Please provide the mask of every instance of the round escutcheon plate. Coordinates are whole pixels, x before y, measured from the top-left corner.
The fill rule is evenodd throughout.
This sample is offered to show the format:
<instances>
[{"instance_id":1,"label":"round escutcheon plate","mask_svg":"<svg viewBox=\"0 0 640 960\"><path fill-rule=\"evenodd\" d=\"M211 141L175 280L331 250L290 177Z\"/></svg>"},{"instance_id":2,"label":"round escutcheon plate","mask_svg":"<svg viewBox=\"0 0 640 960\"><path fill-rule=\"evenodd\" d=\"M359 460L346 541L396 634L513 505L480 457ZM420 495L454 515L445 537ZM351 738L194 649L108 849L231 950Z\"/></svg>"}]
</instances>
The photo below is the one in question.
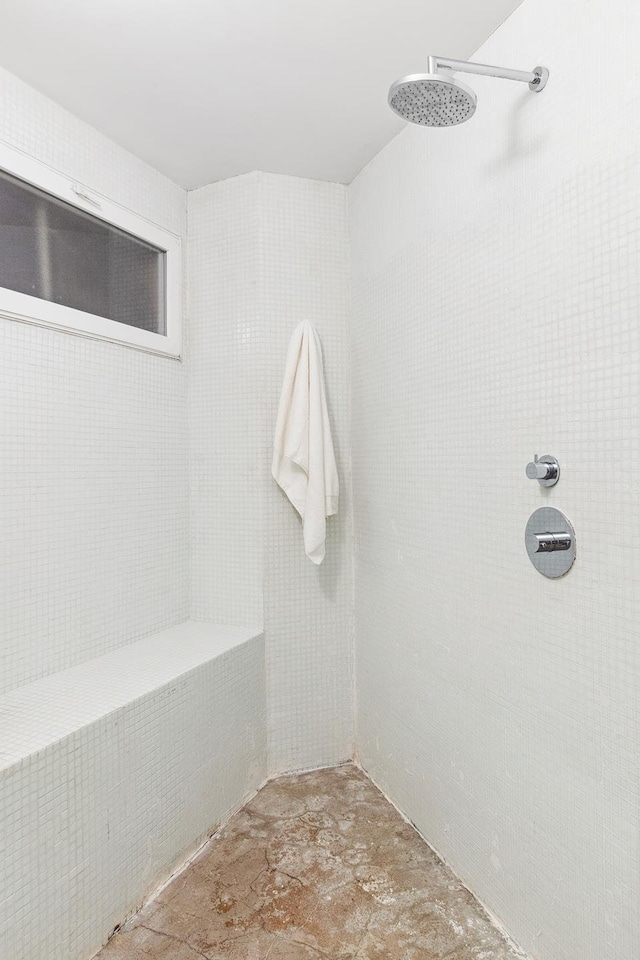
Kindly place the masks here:
<instances>
[{"instance_id":1,"label":"round escutcheon plate","mask_svg":"<svg viewBox=\"0 0 640 960\"><path fill-rule=\"evenodd\" d=\"M526 526L525 535L525 546L531 562L538 572L549 578L561 578L571 569L576 557L576 538L573 526L564 513L552 507L541 507L532 514Z\"/></svg>"}]
</instances>

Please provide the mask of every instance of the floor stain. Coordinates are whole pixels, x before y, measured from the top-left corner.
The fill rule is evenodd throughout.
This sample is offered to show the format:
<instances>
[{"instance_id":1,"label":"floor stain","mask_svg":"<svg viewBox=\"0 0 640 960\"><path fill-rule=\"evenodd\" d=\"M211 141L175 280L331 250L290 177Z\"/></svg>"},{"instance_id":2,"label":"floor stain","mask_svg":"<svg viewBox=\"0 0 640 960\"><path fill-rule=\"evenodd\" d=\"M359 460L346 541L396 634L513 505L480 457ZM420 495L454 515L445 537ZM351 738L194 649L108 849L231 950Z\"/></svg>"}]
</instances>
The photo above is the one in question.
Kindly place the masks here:
<instances>
[{"instance_id":1,"label":"floor stain","mask_svg":"<svg viewBox=\"0 0 640 960\"><path fill-rule=\"evenodd\" d=\"M212 838L196 859L133 919L114 935L95 960L292 960L521 960L487 918L478 903L360 770L349 765L272 780Z\"/></svg>"}]
</instances>

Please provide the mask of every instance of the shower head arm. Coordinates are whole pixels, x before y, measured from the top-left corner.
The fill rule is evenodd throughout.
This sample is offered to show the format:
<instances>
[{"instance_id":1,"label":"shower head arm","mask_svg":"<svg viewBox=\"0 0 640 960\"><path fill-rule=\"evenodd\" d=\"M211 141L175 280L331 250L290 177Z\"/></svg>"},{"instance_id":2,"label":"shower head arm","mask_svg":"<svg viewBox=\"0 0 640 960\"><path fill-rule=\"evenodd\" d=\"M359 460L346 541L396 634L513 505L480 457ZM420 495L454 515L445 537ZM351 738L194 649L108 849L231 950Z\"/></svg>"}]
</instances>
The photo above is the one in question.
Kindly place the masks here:
<instances>
[{"instance_id":1,"label":"shower head arm","mask_svg":"<svg viewBox=\"0 0 640 960\"><path fill-rule=\"evenodd\" d=\"M536 91L542 90L546 84L548 76L548 70L542 66L535 67L533 71L521 71L477 63L433 56L428 56L428 73L437 73L439 69L444 69L459 72L488 76L524 82L528 83L531 90Z\"/></svg>"}]
</instances>

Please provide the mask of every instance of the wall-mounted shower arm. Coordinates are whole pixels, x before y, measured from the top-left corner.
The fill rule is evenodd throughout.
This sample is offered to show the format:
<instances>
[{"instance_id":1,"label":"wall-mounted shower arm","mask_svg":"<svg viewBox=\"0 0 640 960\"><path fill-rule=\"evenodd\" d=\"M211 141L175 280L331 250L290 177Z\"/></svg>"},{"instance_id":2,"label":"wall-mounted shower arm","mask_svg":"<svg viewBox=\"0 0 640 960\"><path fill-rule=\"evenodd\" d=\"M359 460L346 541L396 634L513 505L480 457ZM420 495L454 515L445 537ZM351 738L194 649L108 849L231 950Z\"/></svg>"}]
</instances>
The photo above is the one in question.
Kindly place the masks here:
<instances>
[{"instance_id":1,"label":"wall-mounted shower arm","mask_svg":"<svg viewBox=\"0 0 640 960\"><path fill-rule=\"evenodd\" d=\"M540 66L535 67L533 71L522 71L495 66L434 56L428 56L428 72L435 74L441 69L500 78L524 82L528 83L531 90L538 91L543 90L548 78L548 70Z\"/></svg>"},{"instance_id":2,"label":"wall-mounted shower arm","mask_svg":"<svg viewBox=\"0 0 640 960\"><path fill-rule=\"evenodd\" d=\"M475 92L452 75L454 71L514 80L527 83L530 91L538 92L545 88L549 74L548 68L538 66L528 72L477 63L434 56L428 56L428 73L409 75L397 81L389 88L388 101L390 108L403 119L422 126L441 127L454 126L470 119L475 113L477 101Z\"/></svg>"}]
</instances>

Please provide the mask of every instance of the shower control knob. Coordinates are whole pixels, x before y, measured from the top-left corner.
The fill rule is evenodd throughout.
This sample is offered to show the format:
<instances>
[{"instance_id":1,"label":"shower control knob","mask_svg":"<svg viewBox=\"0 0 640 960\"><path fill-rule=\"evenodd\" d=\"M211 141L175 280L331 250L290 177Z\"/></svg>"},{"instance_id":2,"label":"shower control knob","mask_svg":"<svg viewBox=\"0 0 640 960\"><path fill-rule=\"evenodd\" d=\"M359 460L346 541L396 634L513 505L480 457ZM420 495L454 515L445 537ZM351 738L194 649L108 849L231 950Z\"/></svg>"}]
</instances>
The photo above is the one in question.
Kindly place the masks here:
<instances>
[{"instance_id":1,"label":"shower control knob","mask_svg":"<svg viewBox=\"0 0 640 960\"><path fill-rule=\"evenodd\" d=\"M534 455L534 460L527 465L526 470L526 474L529 479L536 479L541 480L548 479L549 472L551 465L544 463L539 460L537 455Z\"/></svg>"},{"instance_id":2,"label":"shower control knob","mask_svg":"<svg viewBox=\"0 0 640 960\"><path fill-rule=\"evenodd\" d=\"M526 468L526 476L530 479L536 479L542 486L549 487L554 485L559 481L560 469L559 464L556 458L549 455L545 455L539 459L536 453L533 461L528 464Z\"/></svg>"}]
</instances>

